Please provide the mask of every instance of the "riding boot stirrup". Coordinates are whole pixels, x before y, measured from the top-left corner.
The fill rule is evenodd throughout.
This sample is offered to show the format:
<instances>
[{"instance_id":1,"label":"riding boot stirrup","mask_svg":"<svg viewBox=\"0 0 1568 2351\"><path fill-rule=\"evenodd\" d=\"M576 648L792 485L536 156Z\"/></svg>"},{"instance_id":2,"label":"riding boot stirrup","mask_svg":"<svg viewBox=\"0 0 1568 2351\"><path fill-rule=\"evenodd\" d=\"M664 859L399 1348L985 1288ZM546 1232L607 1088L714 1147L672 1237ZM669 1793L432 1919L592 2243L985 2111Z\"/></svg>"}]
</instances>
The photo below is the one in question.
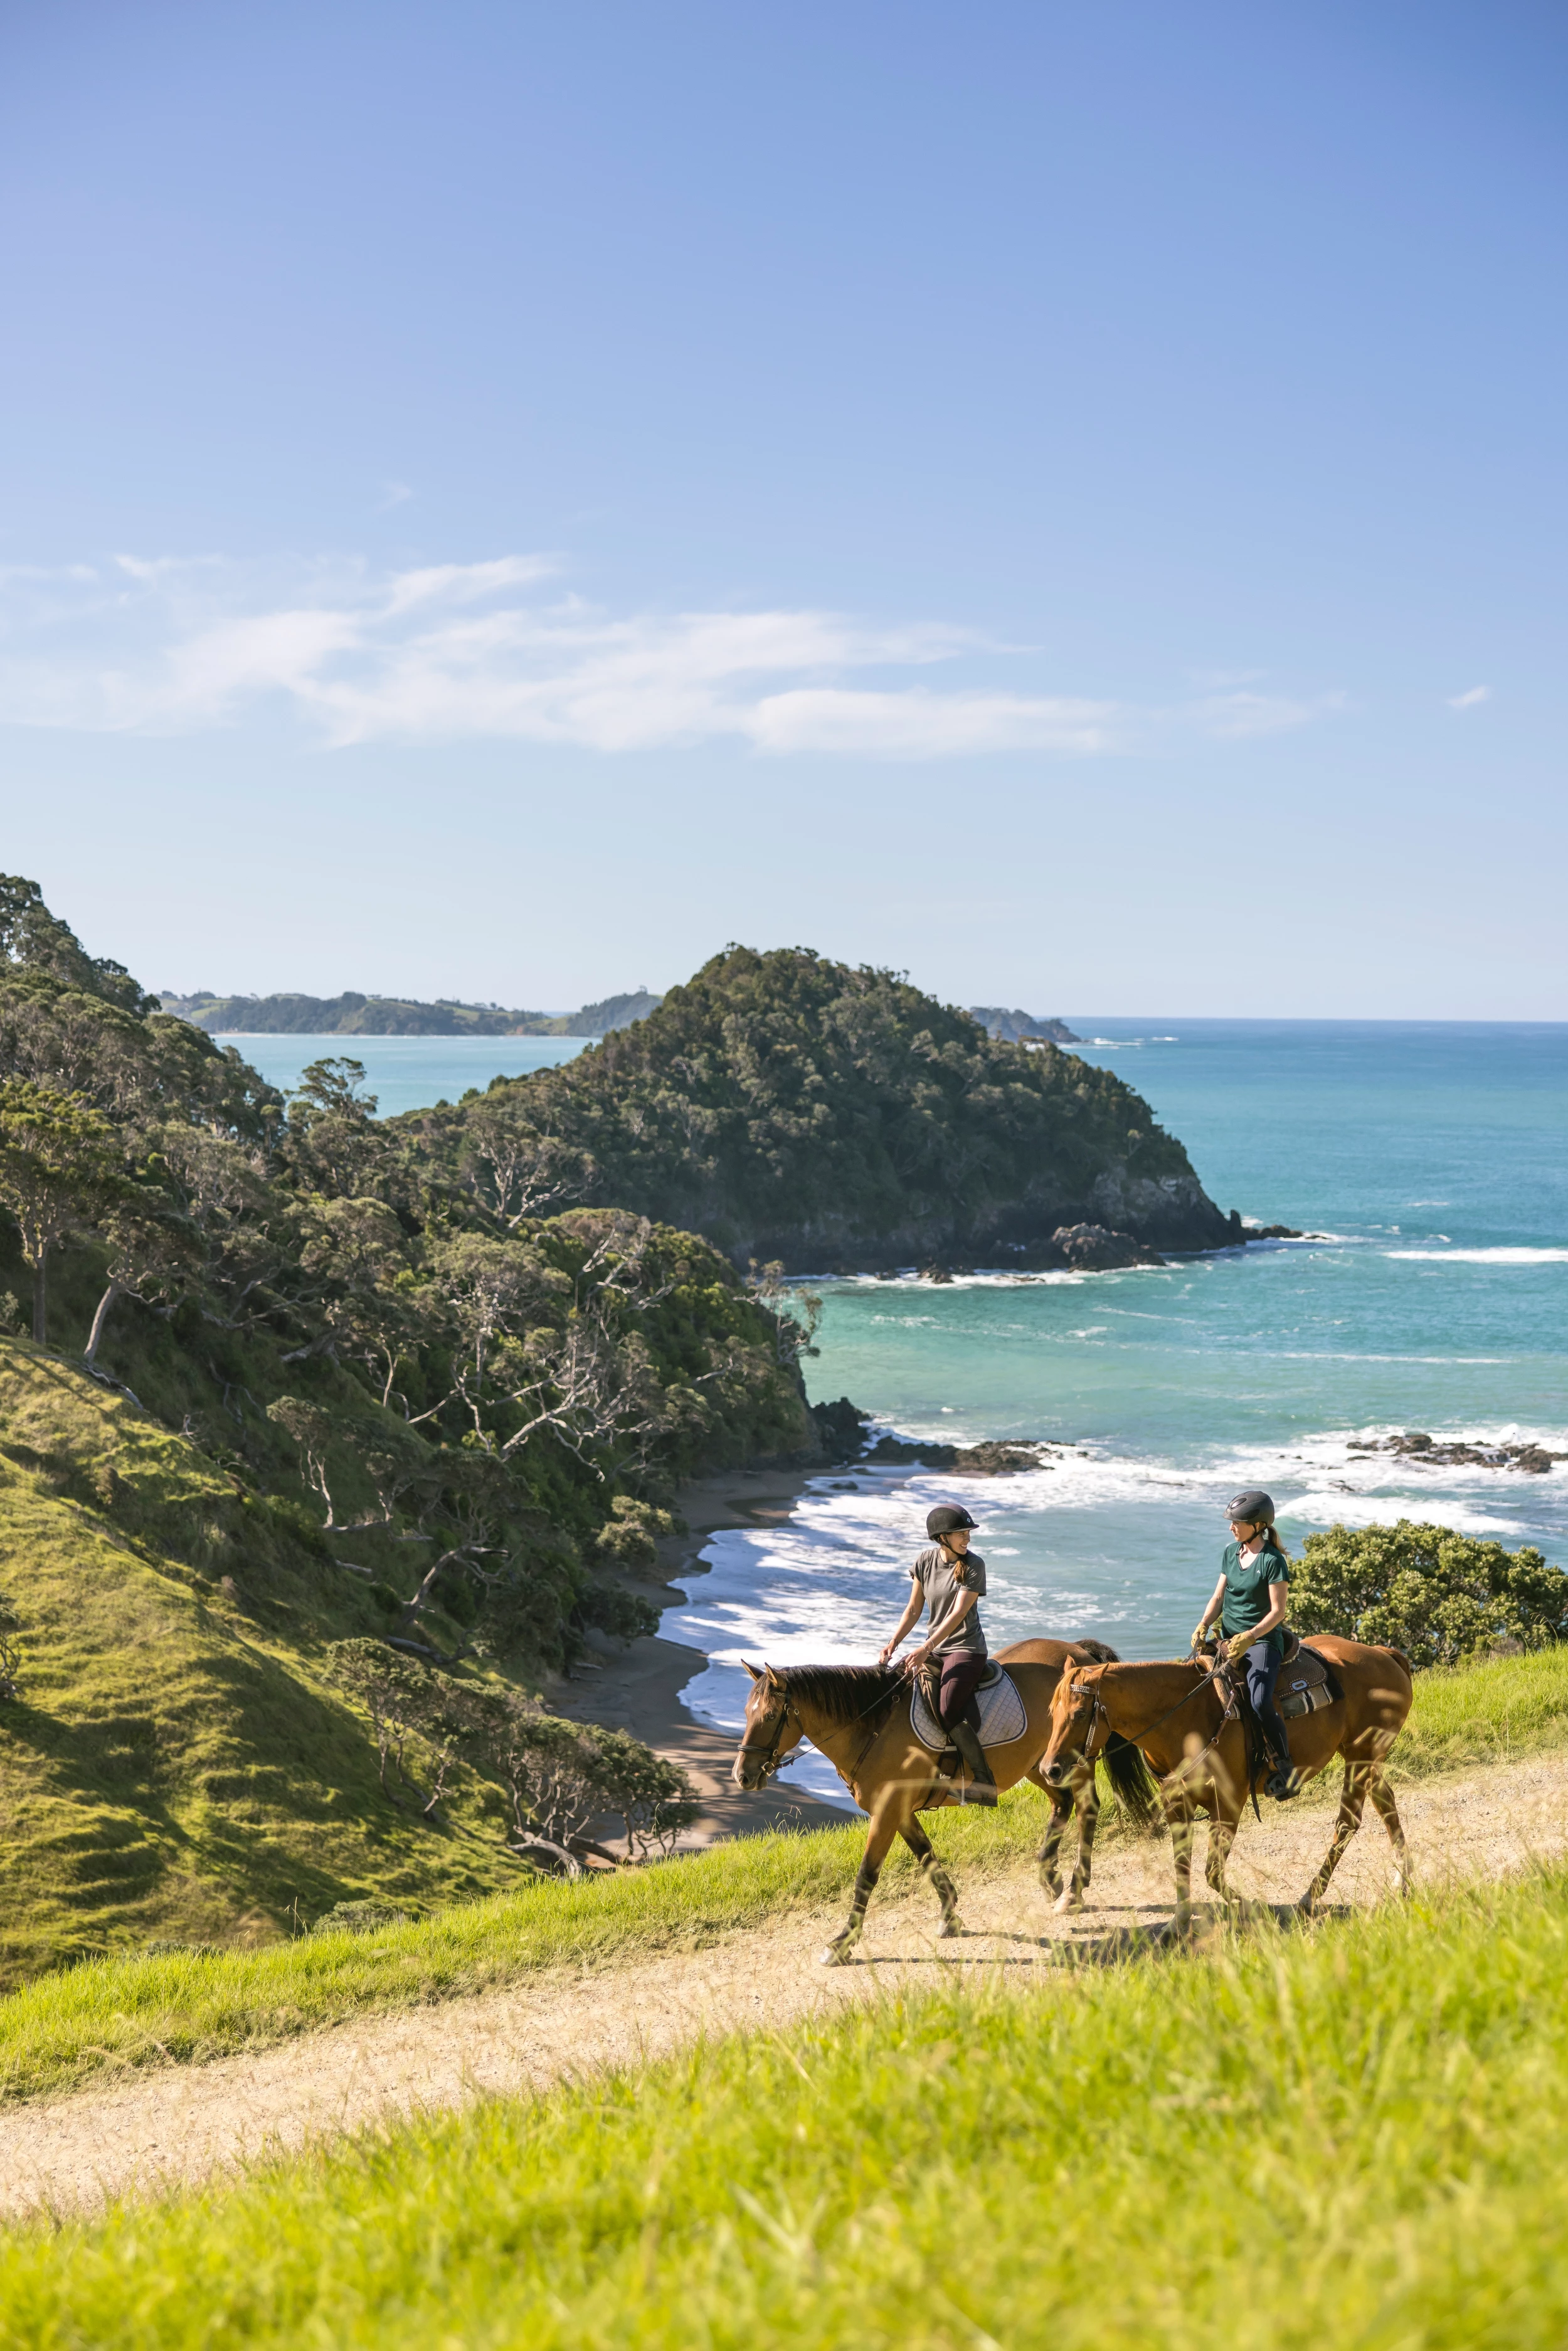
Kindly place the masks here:
<instances>
[{"instance_id":1,"label":"riding boot stirrup","mask_svg":"<svg viewBox=\"0 0 1568 2351\"><path fill-rule=\"evenodd\" d=\"M966 1801L993 1807L998 1802L997 1786L977 1732L967 1722L960 1720L949 1726L947 1735L971 1775L971 1785L964 1792Z\"/></svg>"}]
</instances>

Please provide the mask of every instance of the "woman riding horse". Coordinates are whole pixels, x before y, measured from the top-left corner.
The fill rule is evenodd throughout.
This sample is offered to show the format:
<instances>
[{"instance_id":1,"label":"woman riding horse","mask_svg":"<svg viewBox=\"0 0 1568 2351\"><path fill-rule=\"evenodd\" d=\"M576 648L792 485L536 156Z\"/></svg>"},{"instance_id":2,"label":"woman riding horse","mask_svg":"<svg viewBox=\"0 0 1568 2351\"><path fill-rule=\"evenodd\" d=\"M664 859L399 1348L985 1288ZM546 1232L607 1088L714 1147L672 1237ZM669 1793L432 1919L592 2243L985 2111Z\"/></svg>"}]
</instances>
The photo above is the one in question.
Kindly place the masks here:
<instances>
[{"instance_id":1,"label":"woman riding horse","mask_svg":"<svg viewBox=\"0 0 1568 2351\"><path fill-rule=\"evenodd\" d=\"M1275 1504L1263 1489L1244 1489L1226 1505L1232 1540L1223 1552L1220 1577L1193 1635L1194 1652L1201 1648L1216 1617L1228 1640L1228 1656L1232 1667L1245 1662L1247 1693L1270 1752L1271 1770L1264 1792L1279 1802L1296 1796L1302 1783L1291 1762L1288 1731L1274 1705L1274 1690L1284 1656L1283 1626L1288 1614L1290 1567L1274 1529Z\"/></svg>"},{"instance_id":2,"label":"woman riding horse","mask_svg":"<svg viewBox=\"0 0 1568 2351\"><path fill-rule=\"evenodd\" d=\"M976 1522L961 1505L938 1505L926 1517L927 1547L918 1554L911 1569L912 1590L896 1630L878 1656L878 1667L887 1667L907 1634L928 1608L931 1621L927 1637L904 1659L904 1672L913 1677L935 1660L939 1681L932 1707L939 1724L970 1771L969 1801L987 1806L998 1802L997 1785L980 1739L980 1718L975 1693L989 1662L977 1603L986 1591L985 1562L968 1550Z\"/></svg>"}]
</instances>

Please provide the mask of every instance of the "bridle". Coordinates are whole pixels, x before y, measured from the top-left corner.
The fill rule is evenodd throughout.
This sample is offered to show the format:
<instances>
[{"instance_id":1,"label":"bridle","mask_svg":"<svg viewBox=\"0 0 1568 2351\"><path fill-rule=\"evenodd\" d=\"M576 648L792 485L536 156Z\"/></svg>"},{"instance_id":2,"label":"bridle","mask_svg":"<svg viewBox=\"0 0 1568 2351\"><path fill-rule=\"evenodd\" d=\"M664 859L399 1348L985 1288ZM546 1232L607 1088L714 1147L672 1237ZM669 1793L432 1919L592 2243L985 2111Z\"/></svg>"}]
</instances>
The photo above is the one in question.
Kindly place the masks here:
<instances>
[{"instance_id":1,"label":"bridle","mask_svg":"<svg viewBox=\"0 0 1568 2351\"><path fill-rule=\"evenodd\" d=\"M781 1769L784 1759L779 1752L787 1726L795 1709L786 1686L775 1684L782 1694L783 1701L768 1746L754 1745L746 1738L740 1743L739 1755L757 1759L761 1766L755 1786L760 1788ZM800 1726L804 1736L804 1725Z\"/></svg>"},{"instance_id":2,"label":"bridle","mask_svg":"<svg viewBox=\"0 0 1568 2351\"><path fill-rule=\"evenodd\" d=\"M1107 1735L1110 1729L1109 1716L1096 1683L1083 1691L1089 1701L1089 1719L1088 1725L1072 1759L1079 1769L1092 1766L1096 1758L1089 1752L1094 1738L1096 1725L1101 1717L1104 1718ZM1073 1713L1075 1719L1080 1708L1075 1703ZM1075 1698L1082 1686L1075 1686Z\"/></svg>"}]
</instances>

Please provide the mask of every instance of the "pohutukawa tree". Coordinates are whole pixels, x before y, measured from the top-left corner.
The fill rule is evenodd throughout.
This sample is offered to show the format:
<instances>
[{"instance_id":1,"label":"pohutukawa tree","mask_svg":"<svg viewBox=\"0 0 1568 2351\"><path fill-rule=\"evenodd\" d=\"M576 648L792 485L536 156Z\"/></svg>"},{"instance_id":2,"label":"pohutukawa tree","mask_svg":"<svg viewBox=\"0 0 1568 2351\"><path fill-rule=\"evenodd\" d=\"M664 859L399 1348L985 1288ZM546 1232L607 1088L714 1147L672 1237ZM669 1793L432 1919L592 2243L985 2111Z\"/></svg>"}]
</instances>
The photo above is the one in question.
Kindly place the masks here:
<instances>
[{"instance_id":1,"label":"pohutukawa tree","mask_svg":"<svg viewBox=\"0 0 1568 2351\"><path fill-rule=\"evenodd\" d=\"M0 1081L0 1203L16 1222L23 1257L33 1277L33 1337L39 1345L47 1343L47 1279L50 1252L69 1235L91 1230L109 1211L124 1187L119 1146L110 1123L78 1096L60 1093L21 1078Z\"/></svg>"}]
</instances>

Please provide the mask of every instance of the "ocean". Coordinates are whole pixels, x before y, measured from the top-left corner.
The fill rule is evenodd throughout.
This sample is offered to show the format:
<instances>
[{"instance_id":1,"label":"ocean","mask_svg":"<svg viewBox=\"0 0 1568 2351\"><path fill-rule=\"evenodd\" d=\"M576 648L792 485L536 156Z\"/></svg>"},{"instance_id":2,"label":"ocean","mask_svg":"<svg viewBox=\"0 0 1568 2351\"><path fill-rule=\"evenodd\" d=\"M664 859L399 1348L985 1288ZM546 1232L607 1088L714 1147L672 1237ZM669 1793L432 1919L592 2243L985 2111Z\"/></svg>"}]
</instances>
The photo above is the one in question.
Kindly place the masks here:
<instances>
[{"instance_id":1,"label":"ocean","mask_svg":"<svg viewBox=\"0 0 1568 2351\"><path fill-rule=\"evenodd\" d=\"M484 1091L496 1075L517 1076L573 1059L590 1040L559 1038L298 1035L224 1033L215 1041L234 1048L267 1081L286 1092L297 1090L308 1064L330 1056L357 1060L366 1068L365 1092L377 1097L379 1115L387 1116L434 1105L440 1099L456 1102L470 1087Z\"/></svg>"},{"instance_id":2,"label":"ocean","mask_svg":"<svg viewBox=\"0 0 1568 2351\"><path fill-rule=\"evenodd\" d=\"M999 1437L1044 1438L1068 1448L1040 1471L996 1480L850 1469L818 1478L780 1531L719 1534L664 1628L709 1656L685 1696L703 1719L738 1731L747 1684L739 1659L869 1659L897 1621L925 1510L936 1498L961 1499L978 1519L989 1580L984 1617L992 1646L1030 1633L1101 1636L1130 1657L1180 1653L1218 1572L1227 1495L1247 1483L1271 1490L1290 1547L1314 1528L1416 1517L1542 1551L1568 1566L1568 1463L1542 1476L1353 1455L1350 1441L1403 1431L1494 1439L1526 1437L1568 1451L1568 1026L1089 1020L1069 1017L1088 1058L1114 1067L1185 1144L1210 1196L1250 1220L1300 1227L1310 1236L1131 1272L1024 1277L979 1271L940 1288L915 1279L823 1280L820 1355L806 1367L814 1399L846 1395L896 1433L962 1443ZM810 1756L786 1776L822 1795L843 1797L831 1767Z\"/></svg>"}]
</instances>

